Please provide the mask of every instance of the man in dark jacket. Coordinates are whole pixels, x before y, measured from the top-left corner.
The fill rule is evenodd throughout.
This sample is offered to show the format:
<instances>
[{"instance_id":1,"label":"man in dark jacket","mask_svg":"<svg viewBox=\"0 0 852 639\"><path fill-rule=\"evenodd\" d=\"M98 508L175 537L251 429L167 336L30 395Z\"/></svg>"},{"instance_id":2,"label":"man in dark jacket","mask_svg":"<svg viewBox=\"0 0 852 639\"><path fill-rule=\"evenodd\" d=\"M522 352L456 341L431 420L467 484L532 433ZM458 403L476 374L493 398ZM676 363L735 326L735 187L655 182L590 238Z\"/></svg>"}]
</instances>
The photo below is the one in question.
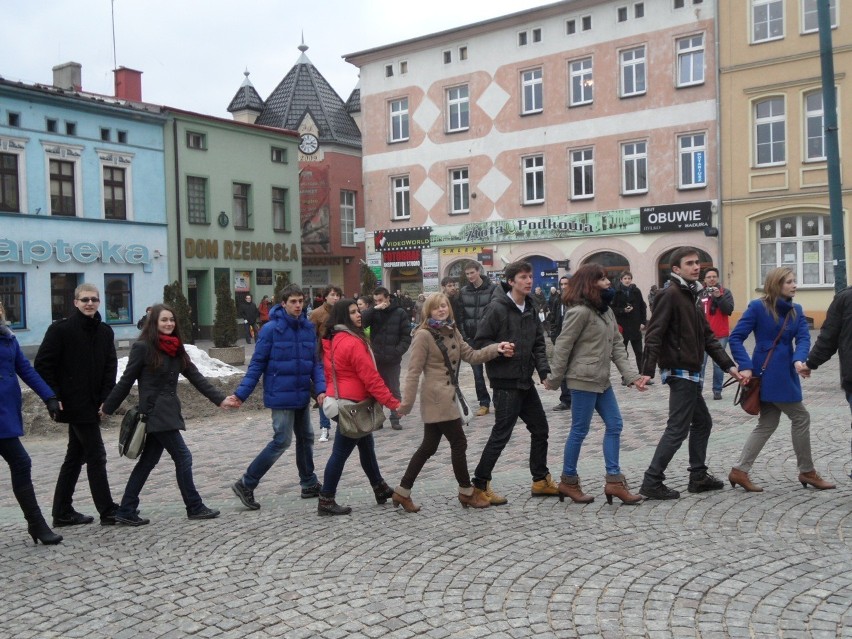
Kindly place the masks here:
<instances>
[{"instance_id":1,"label":"man in dark jacket","mask_svg":"<svg viewBox=\"0 0 852 639\"><path fill-rule=\"evenodd\" d=\"M551 340L554 345L561 331L566 308L562 298L568 287L569 279L566 275L559 279L559 291L552 295L549 303L550 329L550 336ZM558 411L570 410L571 406L571 396L570 391L567 386L567 378L563 377L560 388L560 403L552 409Z\"/></svg>"},{"instance_id":2,"label":"man in dark jacket","mask_svg":"<svg viewBox=\"0 0 852 639\"><path fill-rule=\"evenodd\" d=\"M620 284L616 287L615 296L611 306L618 322L622 329L622 335L625 349L630 342L635 356L638 370L642 370L642 332L647 322L647 308L640 289L633 282L632 272L623 272L620 278Z\"/></svg>"},{"instance_id":3,"label":"man in dark jacket","mask_svg":"<svg viewBox=\"0 0 852 639\"><path fill-rule=\"evenodd\" d=\"M258 335L257 344L246 374L234 394L227 398L227 406L238 407L250 396L262 376L263 380L264 405L272 410L273 438L251 463L241 479L232 485L232 490L247 508L257 511L260 507L253 494L261 479L292 443L294 436L296 441L296 461L303 499L319 496L321 486L314 471L313 451L314 437L310 415L311 391L318 393L317 402L322 405L325 395L326 386L321 356L317 346L317 333L313 324L303 315L304 296L299 285L291 284L281 291L281 304L270 309L270 321L265 324Z\"/></svg>"},{"instance_id":4,"label":"man in dark jacket","mask_svg":"<svg viewBox=\"0 0 852 639\"><path fill-rule=\"evenodd\" d=\"M529 262L519 261L508 264L504 272L507 282L495 288L492 300L476 332L474 347L479 349L494 343L509 342L513 344L513 357L500 356L485 365L494 394L495 422L474 474L473 485L494 505L506 504L507 499L493 492L490 485L493 469L510 438L518 418L523 420L531 434L530 465L533 481L531 490L532 496L555 496L559 493L547 467L547 454L549 430L548 422L532 377L537 371L542 383L550 373L542 326L530 295L532 287L532 266Z\"/></svg>"},{"instance_id":5,"label":"man in dark jacket","mask_svg":"<svg viewBox=\"0 0 852 639\"><path fill-rule=\"evenodd\" d=\"M379 374L395 398L401 399L400 386L401 360L411 343L410 314L393 301L387 288L379 287L373 291L374 306L362 313L362 327L370 329L370 339ZM391 411L390 421L393 430L401 430L400 417L395 411Z\"/></svg>"},{"instance_id":6,"label":"man in dark jacket","mask_svg":"<svg viewBox=\"0 0 852 639\"><path fill-rule=\"evenodd\" d=\"M674 251L671 257L671 285L658 293L653 314L646 330L641 372L645 383L652 378L659 363L662 382L668 385L670 390L668 422L643 481L640 493L648 499L678 499L681 493L664 486L665 470L685 439L689 438L689 492L694 493L723 488L723 483L709 473L706 464L706 452L712 425L712 419L702 395L700 386L704 353L708 353L720 366L736 378L741 379L738 369L716 338L703 313L696 303L701 286L698 280L700 273L700 259L698 250L692 247L682 247Z\"/></svg>"},{"instance_id":7,"label":"man in dark jacket","mask_svg":"<svg viewBox=\"0 0 852 639\"><path fill-rule=\"evenodd\" d=\"M65 457L59 473L55 490L52 510L54 527L90 524L95 518L75 511L73 507L73 495L83 464L87 466L87 476L94 504L99 513L102 525L114 525L117 505L112 499L106 468L107 458L100 427L102 405L116 384L117 362L113 330L102 321L99 311L100 295L96 286L85 283L76 288L74 303L76 309L68 318L56 322L48 328L34 362L35 370L57 393L61 408L58 421L69 423L69 439Z\"/></svg>"},{"instance_id":8,"label":"man in dark jacket","mask_svg":"<svg viewBox=\"0 0 852 639\"><path fill-rule=\"evenodd\" d=\"M259 311L256 305L253 303L251 295L246 295L243 302L240 306L239 315L244 321L245 338L247 344L252 344L252 335L257 335L258 328L257 324L259 316Z\"/></svg>"},{"instance_id":9,"label":"man in dark jacket","mask_svg":"<svg viewBox=\"0 0 852 639\"><path fill-rule=\"evenodd\" d=\"M837 352L839 352L841 385L846 395L847 400L852 410L852 287L848 287L836 295L828 308L825 320L815 344L812 348L806 361L806 368L799 372L807 377L814 370L827 361Z\"/></svg>"},{"instance_id":10,"label":"man in dark jacket","mask_svg":"<svg viewBox=\"0 0 852 639\"><path fill-rule=\"evenodd\" d=\"M461 290L460 295L464 313L464 332L469 344L473 345L473 339L476 334L478 325L484 316L486 308L490 302L496 287L494 283L483 277L481 267L478 262L471 261L463 269L468 282ZM483 416L489 413L491 400L485 381L483 364L471 364L479 407L476 416Z\"/></svg>"}]
</instances>

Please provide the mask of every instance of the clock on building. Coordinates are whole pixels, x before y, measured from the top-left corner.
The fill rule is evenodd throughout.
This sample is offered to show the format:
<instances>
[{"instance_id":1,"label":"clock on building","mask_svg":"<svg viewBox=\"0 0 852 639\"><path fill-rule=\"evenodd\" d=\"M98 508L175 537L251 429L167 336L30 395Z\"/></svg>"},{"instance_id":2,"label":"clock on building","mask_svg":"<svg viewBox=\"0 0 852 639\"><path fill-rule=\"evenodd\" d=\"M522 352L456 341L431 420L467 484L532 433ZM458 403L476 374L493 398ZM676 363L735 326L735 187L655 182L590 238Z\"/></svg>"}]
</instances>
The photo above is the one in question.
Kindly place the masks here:
<instances>
[{"instance_id":1,"label":"clock on building","mask_svg":"<svg viewBox=\"0 0 852 639\"><path fill-rule=\"evenodd\" d=\"M315 135L308 133L301 135L299 147L300 151L306 155L312 155L318 150L319 142Z\"/></svg>"}]
</instances>

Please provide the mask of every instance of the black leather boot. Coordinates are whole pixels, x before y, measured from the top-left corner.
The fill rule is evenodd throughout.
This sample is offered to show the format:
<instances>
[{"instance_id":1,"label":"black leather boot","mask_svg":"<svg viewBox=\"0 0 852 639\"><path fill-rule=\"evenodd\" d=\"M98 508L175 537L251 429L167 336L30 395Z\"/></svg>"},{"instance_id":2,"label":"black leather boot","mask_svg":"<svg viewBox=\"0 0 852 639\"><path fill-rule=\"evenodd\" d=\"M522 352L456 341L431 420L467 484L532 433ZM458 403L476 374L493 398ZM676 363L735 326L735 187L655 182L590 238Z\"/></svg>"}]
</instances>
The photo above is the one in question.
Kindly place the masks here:
<instances>
[{"instance_id":1,"label":"black leather boot","mask_svg":"<svg viewBox=\"0 0 852 639\"><path fill-rule=\"evenodd\" d=\"M53 532L48 526L40 510L32 484L30 484L14 491L15 496L20 505L24 515L28 523L28 531L33 540L37 544L39 540L45 545L54 545L60 543L64 537Z\"/></svg>"},{"instance_id":2,"label":"black leather boot","mask_svg":"<svg viewBox=\"0 0 852 639\"><path fill-rule=\"evenodd\" d=\"M336 503L333 495L329 496L320 494L318 506L318 516L326 516L347 515L351 513L351 507L345 506L341 506Z\"/></svg>"},{"instance_id":3,"label":"black leather boot","mask_svg":"<svg viewBox=\"0 0 852 639\"><path fill-rule=\"evenodd\" d=\"M383 481L372 487L374 491L375 497L378 504L385 504L389 498L391 498L394 492L386 483L387 482Z\"/></svg>"}]
</instances>

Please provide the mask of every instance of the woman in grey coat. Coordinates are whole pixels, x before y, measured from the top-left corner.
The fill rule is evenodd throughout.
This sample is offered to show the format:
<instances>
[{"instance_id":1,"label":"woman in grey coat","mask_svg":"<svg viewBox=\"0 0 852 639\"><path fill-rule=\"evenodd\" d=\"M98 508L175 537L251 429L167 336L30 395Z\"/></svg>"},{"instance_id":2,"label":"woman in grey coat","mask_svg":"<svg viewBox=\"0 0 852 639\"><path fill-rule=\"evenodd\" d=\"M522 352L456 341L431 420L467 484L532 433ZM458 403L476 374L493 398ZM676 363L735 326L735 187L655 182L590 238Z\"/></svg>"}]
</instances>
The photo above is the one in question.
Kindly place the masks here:
<instances>
[{"instance_id":1,"label":"woman in grey coat","mask_svg":"<svg viewBox=\"0 0 852 639\"><path fill-rule=\"evenodd\" d=\"M147 435L143 451L129 478L116 518L117 523L133 526L147 525L150 521L138 515L139 495L148 477L157 464L165 449L175 462L177 482L190 519L211 519L219 516L219 511L206 507L194 485L192 473L192 456L180 433L185 427L177 392L178 376L182 373L196 389L218 406L222 406L226 395L211 385L190 360L183 345L173 309L159 303L152 308L140 336L132 347L124 374L105 402L103 412L108 415L113 413L129 393L135 381L139 381L139 410L147 416Z\"/></svg>"}]
</instances>

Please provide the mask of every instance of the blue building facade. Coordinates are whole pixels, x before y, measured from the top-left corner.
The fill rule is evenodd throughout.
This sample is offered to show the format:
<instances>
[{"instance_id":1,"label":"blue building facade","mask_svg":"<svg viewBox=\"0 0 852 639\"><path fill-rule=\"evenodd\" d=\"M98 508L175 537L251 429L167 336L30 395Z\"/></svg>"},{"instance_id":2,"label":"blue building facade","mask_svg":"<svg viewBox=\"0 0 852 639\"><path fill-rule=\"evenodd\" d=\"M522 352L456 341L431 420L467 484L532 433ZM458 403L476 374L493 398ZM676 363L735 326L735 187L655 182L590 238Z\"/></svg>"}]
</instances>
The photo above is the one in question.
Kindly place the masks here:
<instances>
[{"instance_id":1,"label":"blue building facade","mask_svg":"<svg viewBox=\"0 0 852 639\"><path fill-rule=\"evenodd\" d=\"M162 299L163 286L168 283L166 192L164 149L164 116L155 107L80 92L78 86L67 89L0 81L0 293L9 323L23 346L39 345L49 324L73 312L73 290L82 282L94 283L101 292L101 317L113 328L119 344L137 337L136 321L144 314L146 307Z\"/></svg>"}]
</instances>

